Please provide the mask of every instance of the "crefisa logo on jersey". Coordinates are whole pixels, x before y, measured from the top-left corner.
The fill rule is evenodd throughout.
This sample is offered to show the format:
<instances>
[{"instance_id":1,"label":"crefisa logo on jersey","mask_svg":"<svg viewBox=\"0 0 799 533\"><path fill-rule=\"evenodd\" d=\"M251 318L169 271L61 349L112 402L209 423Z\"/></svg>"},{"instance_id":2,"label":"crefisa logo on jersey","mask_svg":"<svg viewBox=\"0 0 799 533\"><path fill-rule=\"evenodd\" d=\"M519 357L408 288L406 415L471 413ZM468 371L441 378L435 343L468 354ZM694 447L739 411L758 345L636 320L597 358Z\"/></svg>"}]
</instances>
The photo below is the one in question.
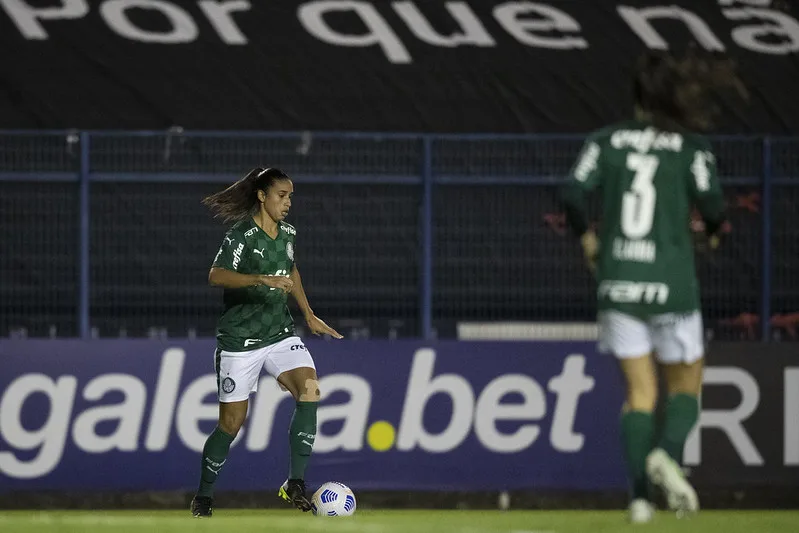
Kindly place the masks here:
<instances>
[{"instance_id":1,"label":"crefisa logo on jersey","mask_svg":"<svg viewBox=\"0 0 799 533\"><path fill-rule=\"evenodd\" d=\"M244 248L244 244L240 243L233 253L233 269L237 269L241 258L241 254Z\"/></svg>"},{"instance_id":2,"label":"crefisa logo on jersey","mask_svg":"<svg viewBox=\"0 0 799 533\"><path fill-rule=\"evenodd\" d=\"M293 244L289 241L286 245L286 252L289 259L289 260L294 261L294 255Z\"/></svg>"}]
</instances>

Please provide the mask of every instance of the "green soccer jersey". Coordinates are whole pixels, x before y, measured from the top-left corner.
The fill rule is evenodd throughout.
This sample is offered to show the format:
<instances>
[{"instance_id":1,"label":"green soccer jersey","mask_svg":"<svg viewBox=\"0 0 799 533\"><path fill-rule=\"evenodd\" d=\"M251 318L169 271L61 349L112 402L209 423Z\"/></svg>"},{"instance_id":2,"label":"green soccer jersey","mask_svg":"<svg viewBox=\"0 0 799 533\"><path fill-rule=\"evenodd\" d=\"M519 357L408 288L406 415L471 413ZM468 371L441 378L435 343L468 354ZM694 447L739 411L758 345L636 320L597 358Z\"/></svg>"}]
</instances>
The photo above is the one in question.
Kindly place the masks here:
<instances>
[{"instance_id":1,"label":"green soccer jersey","mask_svg":"<svg viewBox=\"0 0 799 533\"><path fill-rule=\"evenodd\" d=\"M696 206L706 220L720 217L723 210L723 199L716 171L715 157L706 138L696 134L658 130L647 122L628 121L600 130L590 136L570 174L565 194L573 200L598 187L603 202L599 237L601 245L597 266L598 309L613 309L642 318L664 313L682 313L700 309L699 291L694 262L693 239L689 225L692 208Z\"/></svg>"},{"instance_id":2,"label":"green soccer jersey","mask_svg":"<svg viewBox=\"0 0 799 533\"><path fill-rule=\"evenodd\" d=\"M217 326L217 341L220 349L233 352L248 351L275 343L294 334L294 322L287 305L288 296L284 291L262 285L236 289L224 289L224 309ZM213 266L245 274L289 276L294 265L294 247L296 232L294 227L284 222L279 222L277 238L273 239L262 230L250 217L236 224L228 231L214 260Z\"/></svg>"}]
</instances>

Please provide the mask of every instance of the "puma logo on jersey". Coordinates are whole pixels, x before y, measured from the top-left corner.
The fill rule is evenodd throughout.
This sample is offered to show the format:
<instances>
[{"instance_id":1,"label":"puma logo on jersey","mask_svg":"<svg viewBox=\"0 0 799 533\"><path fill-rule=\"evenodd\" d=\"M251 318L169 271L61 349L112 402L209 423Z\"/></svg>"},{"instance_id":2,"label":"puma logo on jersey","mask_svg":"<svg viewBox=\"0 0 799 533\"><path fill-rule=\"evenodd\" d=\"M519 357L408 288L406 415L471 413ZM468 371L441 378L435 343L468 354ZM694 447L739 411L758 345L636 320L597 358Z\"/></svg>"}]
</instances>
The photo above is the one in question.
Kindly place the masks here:
<instances>
[{"instance_id":1,"label":"puma logo on jersey","mask_svg":"<svg viewBox=\"0 0 799 533\"><path fill-rule=\"evenodd\" d=\"M253 249L253 253L260 255L263 259L264 257L264 252L265 248L260 250L257 249Z\"/></svg>"},{"instance_id":2,"label":"puma logo on jersey","mask_svg":"<svg viewBox=\"0 0 799 533\"><path fill-rule=\"evenodd\" d=\"M233 253L233 266L234 270L237 270L241 258L241 254L244 248L244 244L240 243Z\"/></svg>"}]
</instances>

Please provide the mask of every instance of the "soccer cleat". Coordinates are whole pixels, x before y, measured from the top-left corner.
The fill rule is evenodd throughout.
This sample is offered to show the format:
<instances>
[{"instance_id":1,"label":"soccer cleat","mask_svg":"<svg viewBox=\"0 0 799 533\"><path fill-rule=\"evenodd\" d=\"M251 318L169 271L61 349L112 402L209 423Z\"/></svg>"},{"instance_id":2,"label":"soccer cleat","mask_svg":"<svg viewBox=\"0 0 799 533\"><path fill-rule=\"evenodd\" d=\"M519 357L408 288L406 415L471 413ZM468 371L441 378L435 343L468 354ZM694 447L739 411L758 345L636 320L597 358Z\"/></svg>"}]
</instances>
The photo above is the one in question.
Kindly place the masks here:
<instances>
[{"instance_id":1,"label":"soccer cleat","mask_svg":"<svg viewBox=\"0 0 799 533\"><path fill-rule=\"evenodd\" d=\"M212 508L213 502L211 497L196 496L192 499L190 508L193 517L198 518L204 518L211 517L213 512Z\"/></svg>"},{"instance_id":2,"label":"soccer cleat","mask_svg":"<svg viewBox=\"0 0 799 533\"><path fill-rule=\"evenodd\" d=\"M311 511L312 505L306 495L306 489L304 480L296 479L289 479L280 487L278 495L283 499L291 503L303 512Z\"/></svg>"},{"instance_id":3,"label":"soccer cleat","mask_svg":"<svg viewBox=\"0 0 799 533\"><path fill-rule=\"evenodd\" d=\"M645 499L639 498L630 502L628 510L629 512L629 521L634 524L650 523L654 516L654 508L652 504Z\"/></svg>"},{"instance_id":4,"label":"soccer cleat","mask_svg":"<svg viewBox=\"0 0 799 533\"><path fill-rule=\"evenodd\" d=\"M694 489L686 479L679 465L662 449L656 448L647 456L646 463L647 474L651 481L662 489L666 495L668 505L671 510L677 511L678 515L699 511L699 504L698 497Z\"/></svg>"}]
</instances>

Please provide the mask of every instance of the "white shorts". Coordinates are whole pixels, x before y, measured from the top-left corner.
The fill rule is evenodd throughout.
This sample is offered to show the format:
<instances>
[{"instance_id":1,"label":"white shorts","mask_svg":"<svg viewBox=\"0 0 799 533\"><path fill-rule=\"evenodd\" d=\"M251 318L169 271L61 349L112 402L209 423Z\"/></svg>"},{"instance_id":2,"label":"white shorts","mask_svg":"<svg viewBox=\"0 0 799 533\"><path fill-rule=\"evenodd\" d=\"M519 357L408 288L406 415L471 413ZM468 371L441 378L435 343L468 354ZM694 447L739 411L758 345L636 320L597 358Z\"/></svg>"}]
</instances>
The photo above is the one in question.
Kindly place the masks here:
<instances>
[{"instance_id":1,"label":"white shorts","mask_svg":"<svg viewBox=\"0 0 799 533\"><path fill-rule=\"evenodd\" d=\"M262 367L269 374L276 378L284 372L302 367L316 368L311 355L300 338L296 336L292 336L272 345L245 352L232 352L217 350L215 354L215 369L217 373L218 397L220 402L225 403L247 400L250 394L257 391L258 383Z\"/></svg>"},{"instance_id":2,"label":"white shorts","mask_svg":"<svg viewBox=\"0 0 799 533\"><path fill-rule=\"evenodd\" d=\"M598 316L599 334L599 352L610 352L620 359L637 358L655 352L657 361L664 364L693 363L704 357L704 341L702 317L698 311L686 314L669 313L655 316L646 321L617 311L609 310L600 312Z\"/></svg>"}]
</instances>

